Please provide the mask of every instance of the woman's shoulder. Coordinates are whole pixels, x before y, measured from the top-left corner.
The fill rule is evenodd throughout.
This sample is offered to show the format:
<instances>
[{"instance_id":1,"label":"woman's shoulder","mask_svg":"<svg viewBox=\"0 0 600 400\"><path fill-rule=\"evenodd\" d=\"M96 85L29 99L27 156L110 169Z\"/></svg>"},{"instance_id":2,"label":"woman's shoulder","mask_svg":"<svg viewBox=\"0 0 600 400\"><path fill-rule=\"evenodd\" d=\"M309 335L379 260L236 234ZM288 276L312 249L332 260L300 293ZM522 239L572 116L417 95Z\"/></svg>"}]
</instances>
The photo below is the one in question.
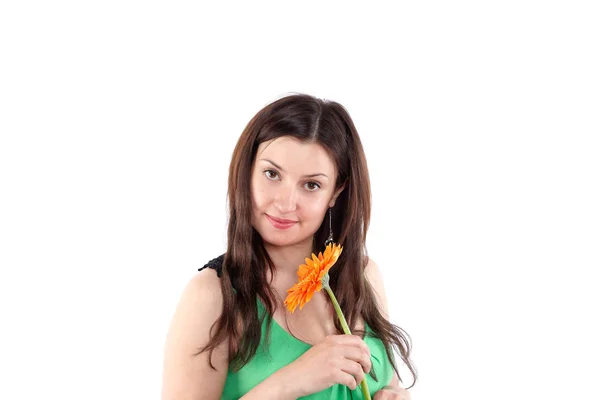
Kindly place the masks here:
<instances>
[{"instance_id":1,"label":"woman's shoulder","mask_svg":"<svg viewBox=\"0 0 600 400\"><path fill-rule=\"evenodd\" d=\"M194 275L187 284L186 290L187 290L197 293L199 297L214 296L221 297L221 271L222 255L208 262L202 267L198 269L199 272Z\"/></svg>"},{"instance_id":2,"label":"woman's shoulder","mask_svg":"<svg viewBox=\"0 0 600 400\"><path fill-rule=\"evenodd\" d=\"M209 261L202 267L197 270L200 271L190 279L184 291L190 293L190 296L198 300L204 301L208 298L218 301L222 298L221 285L221 267L223 260L224 254Z\"/></svg>"},{"instance_id":3,"label":"woman's shoulder","mask_svg":"<svg viewBox=\"0 0 600 400\"><path fill-rule=\"evenodd\" d=\"M211 271L214 275L216 271L217 282L219 282L223 275L223 265L225 257L225 254L221 254L221 255L209 261L197 270L201 272L197 275L203 275L207 270ZM234 277L230 276L227 281L230 282L235 293L236 291L236 282Z\"/></svg>"},{"instance_id":4,"label":"woman's shoulder","mask_svg":"<svg viewBox=\"0 0 600 400\"><path fill-rule=\"evenodd\" d=\"M389 318L387 297L384 284L384 280L378 264L369 257L367 264L364 271L364 275L369 282L375 294L377 303L383 315L387 318Z\"/></svg>"}]
</instances>

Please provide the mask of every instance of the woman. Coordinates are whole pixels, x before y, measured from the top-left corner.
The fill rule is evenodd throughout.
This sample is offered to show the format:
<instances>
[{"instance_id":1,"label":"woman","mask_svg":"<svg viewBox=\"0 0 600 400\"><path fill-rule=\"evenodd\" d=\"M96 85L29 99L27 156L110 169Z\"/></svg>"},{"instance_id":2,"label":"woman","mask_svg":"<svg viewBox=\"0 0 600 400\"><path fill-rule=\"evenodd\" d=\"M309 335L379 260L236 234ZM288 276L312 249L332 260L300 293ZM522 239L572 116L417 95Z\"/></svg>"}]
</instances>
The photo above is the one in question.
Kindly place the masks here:
<instances>
[{"instance_id":1,"label":"woman","mask_svg":"<svg viewBox=\"0 0 600 400\"><path fill-rule=\"evenodd\" d=\"M386 298L377 265L366 256L366 236L370 218L370 186L366 160L358 134L348 113L340 104L301 94L294 94L275 101L258 112L245 128L234 151L229 172L229 210L228 241L226 253L208 263L186 286L172 321L165 349L162 399L203 399L362 399L360 384L365 377L374 400L410 398L408 392L401 388L393 354L394 346L416 379L416 375L410 357L410 344L404 331L388 322ZM343 252L329 272L330 285L338 300L353 335L344 335L330 300L324 291L317 292L301 310L291 313L283 306L288 291L297 281L297 269L311 253L320 253L329 238L343 246Z\"/></svg>"}]
</instances>

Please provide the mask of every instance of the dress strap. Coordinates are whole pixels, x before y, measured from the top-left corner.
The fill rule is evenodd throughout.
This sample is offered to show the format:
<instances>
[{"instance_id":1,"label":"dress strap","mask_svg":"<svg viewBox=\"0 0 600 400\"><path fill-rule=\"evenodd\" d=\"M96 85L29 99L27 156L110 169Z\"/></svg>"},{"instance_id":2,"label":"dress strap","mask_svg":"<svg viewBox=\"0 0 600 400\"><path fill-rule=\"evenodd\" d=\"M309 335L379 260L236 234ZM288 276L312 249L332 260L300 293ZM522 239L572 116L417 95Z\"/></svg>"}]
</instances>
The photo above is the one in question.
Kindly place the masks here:
<instances>
[{"instance_id":1,"label":"dress strap","mask_svg":"<svg viewBox=\"0 0 600 400\"><path fill-rule=\"evenodd\" d=\"M217 274L219 278L222 276L222 266L225 254L223 254L211 260L202 267L197 270L201 271L206 268L210 268L216 270Z\"/></svg>"}]
</instances>

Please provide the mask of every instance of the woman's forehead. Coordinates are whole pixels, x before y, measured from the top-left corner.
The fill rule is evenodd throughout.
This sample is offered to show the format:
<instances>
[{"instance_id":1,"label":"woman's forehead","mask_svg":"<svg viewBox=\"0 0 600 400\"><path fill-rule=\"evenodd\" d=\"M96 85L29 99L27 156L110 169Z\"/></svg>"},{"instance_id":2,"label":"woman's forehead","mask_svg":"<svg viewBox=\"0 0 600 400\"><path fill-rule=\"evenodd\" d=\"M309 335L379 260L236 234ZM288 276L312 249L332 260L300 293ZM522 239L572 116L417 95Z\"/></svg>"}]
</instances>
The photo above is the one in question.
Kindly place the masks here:
<instances>
[{"instance_id":1,"label":"woman's forehead","mask_svg":"<svg viewBox=\"0 0 600 400\"><path fill-rule=\"evenodd\" d=\"M288 136L284 136L278 138L260 143L257 152L256 161L263 161L268 160L280 166L285 170L288 169L305 173L324 173L329 176L333 176L335 169L335 165L332 159L323 146L315 142L311 142L301 141L295 138Z\"/></svg>"}]
</instances>

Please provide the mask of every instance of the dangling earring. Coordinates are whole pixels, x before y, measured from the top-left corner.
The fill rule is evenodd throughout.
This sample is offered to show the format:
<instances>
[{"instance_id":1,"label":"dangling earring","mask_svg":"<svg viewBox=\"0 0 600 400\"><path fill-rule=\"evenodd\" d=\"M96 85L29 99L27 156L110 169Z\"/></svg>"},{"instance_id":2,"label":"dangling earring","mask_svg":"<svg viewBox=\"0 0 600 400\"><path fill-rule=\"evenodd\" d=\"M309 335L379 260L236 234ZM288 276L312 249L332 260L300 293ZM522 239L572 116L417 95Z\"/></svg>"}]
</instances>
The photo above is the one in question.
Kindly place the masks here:
<instances>
[{"instance_id":1,"label":"dangling earring","mask_svg":"<svg viewBox=\"0 0 600 400\"><path fill-rule=\"evenodd\" d=\"M329 211L329 236L326 240L325 243L325 247L334 242L333 236L332 225L332 209L330 206Z\"/></svg>"}]
</instances>

